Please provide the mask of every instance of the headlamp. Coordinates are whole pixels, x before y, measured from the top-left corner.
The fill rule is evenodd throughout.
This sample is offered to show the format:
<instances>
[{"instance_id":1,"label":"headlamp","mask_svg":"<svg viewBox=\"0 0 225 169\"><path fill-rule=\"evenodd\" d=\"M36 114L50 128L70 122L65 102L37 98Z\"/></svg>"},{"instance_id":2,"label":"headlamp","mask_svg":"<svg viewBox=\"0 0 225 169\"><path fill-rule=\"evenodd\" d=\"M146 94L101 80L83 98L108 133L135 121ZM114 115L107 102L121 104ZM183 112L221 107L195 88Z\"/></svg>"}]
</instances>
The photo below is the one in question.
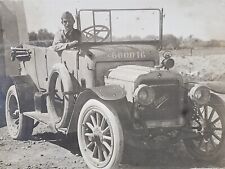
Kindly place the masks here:
<instances>
[{"instance_id":1,"label":"headlamp","mask_svg":"<svg viewBox=\"0 0 225 169\"><path fill-rule=\"evenodd\" d=\"M210 90L205 86L203 86L198 84L193 87L191 89L188 94L191 100L195 102L200 105L203 105L209 102L210 98Z\"/></svg>"},{"instance_id":2,"label":"headlamp","mask_svg":"<svg viewBox=\"0 0 225 169\"><path fill-rule=\"evenodd\" d=\"M153 87L145 85L146 84L142 84L140 85L136 88L136 89L134 93L134 101L142 105L148 105L152 103L154 101L155 97L155 92L153 88Z\"/></svg>"}]
</instances>

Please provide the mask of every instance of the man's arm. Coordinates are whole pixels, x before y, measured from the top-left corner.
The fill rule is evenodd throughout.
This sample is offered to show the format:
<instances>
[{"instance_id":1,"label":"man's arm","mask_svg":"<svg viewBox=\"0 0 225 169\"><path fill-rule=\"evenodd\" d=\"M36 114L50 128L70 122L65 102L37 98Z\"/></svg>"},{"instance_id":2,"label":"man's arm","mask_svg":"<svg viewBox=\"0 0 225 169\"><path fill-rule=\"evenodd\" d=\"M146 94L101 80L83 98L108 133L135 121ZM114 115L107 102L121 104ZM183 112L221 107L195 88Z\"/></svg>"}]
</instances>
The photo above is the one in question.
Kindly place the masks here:
<instances>
[{"instance_id":1,"label":"man's arm","mask_svg":"<svg viewBox=\"0 0 225 169\"><path fill-rule=\"evenodd\" d=\"M53 47L56 52L61 51L66 49L68 44L63 42L63 40L60 32L57 32L55 35L52 46L53 46Z\"/></svg>"},{"instance_id":2,"label":"man's arm","mask_svg":"<svg viewBox=\"0 0 225 169\"><path fill-rule=\"evenodd\" d=\"M56 34L55 38L54 36L53 47L56 52L57 52L67 49L69 49L75 47L76 47L76 45L80 42L76 40L75 40L71 42L66 43L64 42L63 41L61 37L60 37Z\"/></svg>"}]
</instances>

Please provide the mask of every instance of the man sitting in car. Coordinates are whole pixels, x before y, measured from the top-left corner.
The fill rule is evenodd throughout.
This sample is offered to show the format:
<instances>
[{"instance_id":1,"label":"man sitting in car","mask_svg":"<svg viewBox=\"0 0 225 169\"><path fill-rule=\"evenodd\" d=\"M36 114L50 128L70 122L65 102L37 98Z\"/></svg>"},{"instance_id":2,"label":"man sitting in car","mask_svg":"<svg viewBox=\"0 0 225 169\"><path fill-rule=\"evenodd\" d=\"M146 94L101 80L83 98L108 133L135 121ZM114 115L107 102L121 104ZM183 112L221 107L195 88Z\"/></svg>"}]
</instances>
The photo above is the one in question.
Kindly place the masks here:
<instances>
[{"instance_id":1,"label":"man sitting in car","mask_svg":"<svg viewBox=\"0 0 225 169\"><path fill-rule=\"evenodd\" d=\"M77 44L81 42L81 31L77 29L74 29L73 25L74 27L75 20L73 16L70 12L67 11L63 13L61 17L61 23L63 24L64 28L64 29L58 31L55 36L54 38L53 45L54 50L57 52L67 49L69 49L75 47L76 47Z\"/></svg>"}]
</instances>

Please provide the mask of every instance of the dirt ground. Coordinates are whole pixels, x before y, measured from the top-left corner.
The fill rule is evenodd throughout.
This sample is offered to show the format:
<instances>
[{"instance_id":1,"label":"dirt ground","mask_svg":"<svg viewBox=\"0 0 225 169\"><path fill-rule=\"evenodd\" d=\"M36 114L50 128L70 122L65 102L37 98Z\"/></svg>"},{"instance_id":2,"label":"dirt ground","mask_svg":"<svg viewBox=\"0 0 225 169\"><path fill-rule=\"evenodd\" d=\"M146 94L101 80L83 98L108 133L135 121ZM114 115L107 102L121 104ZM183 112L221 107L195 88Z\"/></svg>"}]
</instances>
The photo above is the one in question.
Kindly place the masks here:
<instances>
[{"instance_id":1,"label":"dirt ground","mask_svg":"<svg viewBox=\"0 0 225 169\"><path fill-rule=\"evenodd\" d=\"M73 136L65 136L61 134L53 134L47 127L42 124L35 128L31 139L27 141L16 141L9 137L6 127L0 117L0 169L48 169L52 168L63 169L88 169L80 153L75 135ZM196 161L189 156L181 142L177 143L177 144L169 146L165 149L150 151L147 156L141 160L137 158L141 155L135 152L129 154L130 156L130 164L121 164L121 169L147 169L151 168L158 169L175 169L204 168L225 168L225 161L215 164L211 164L209 163ZM225 80L225 52L224 54L196 56L189 56L185 55L181 57L175 57L176 65L174 69L179 71L187 76L194 76L200 79L209 80Z\"/></svg>"},{"instance_id":2,"label":"dirt ground","mask_svg":"<svg viewBox=\"0 0 225 169\"><path fill-rule=\"evenodd\" d=\"M7 133L7 127L0 127L0 168L3 169L69 169L88 169L80 153L78 145L76 139L71 136L66 136L59 134L55 134L48 132L48 128L43 125L39 125L34 131L33 135L31 139L27 141L17 141L12 139ZM129 157L133 160L128 163L121 164L121 169L150 169L148 168L157 169L178 169L201 168L221 168L225 167L225 162L221 162L216 164L205 163L196 161L190 157L183 146L182 141L178 143L170 146L165 149L160 149L156 151L149 152L148 156L144 157L141 159L136 159L141 155L134 152Z\"/></svg>"}]
</instances>

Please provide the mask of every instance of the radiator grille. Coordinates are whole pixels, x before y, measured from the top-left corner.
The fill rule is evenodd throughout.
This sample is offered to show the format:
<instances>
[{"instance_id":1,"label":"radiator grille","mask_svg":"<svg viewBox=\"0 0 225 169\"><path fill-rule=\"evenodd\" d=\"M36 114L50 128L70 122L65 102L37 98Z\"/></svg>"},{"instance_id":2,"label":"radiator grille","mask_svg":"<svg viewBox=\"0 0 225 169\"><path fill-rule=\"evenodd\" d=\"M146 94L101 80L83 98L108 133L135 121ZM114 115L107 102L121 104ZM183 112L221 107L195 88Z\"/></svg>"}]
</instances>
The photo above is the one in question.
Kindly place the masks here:
<instances>
[{"instance_id":1,"label":"radiator grille","mask_svg":"<svg viewBox=\"0 0 225 169\"><path fill-rule=\"evenodd\" d=\"M178 118L181 114L182 98L181 100L182 94L181 89L179 85L179 81L177 80L160 80L162 81L156 80L158 81L144 81L140 84L145 84L153 87L156 93L155 100L151 105L145 107L145 109L141 111L141 118L143 119L150 120L148 119L155 120L166 120Z\"/></svg>"}]
</instances>

